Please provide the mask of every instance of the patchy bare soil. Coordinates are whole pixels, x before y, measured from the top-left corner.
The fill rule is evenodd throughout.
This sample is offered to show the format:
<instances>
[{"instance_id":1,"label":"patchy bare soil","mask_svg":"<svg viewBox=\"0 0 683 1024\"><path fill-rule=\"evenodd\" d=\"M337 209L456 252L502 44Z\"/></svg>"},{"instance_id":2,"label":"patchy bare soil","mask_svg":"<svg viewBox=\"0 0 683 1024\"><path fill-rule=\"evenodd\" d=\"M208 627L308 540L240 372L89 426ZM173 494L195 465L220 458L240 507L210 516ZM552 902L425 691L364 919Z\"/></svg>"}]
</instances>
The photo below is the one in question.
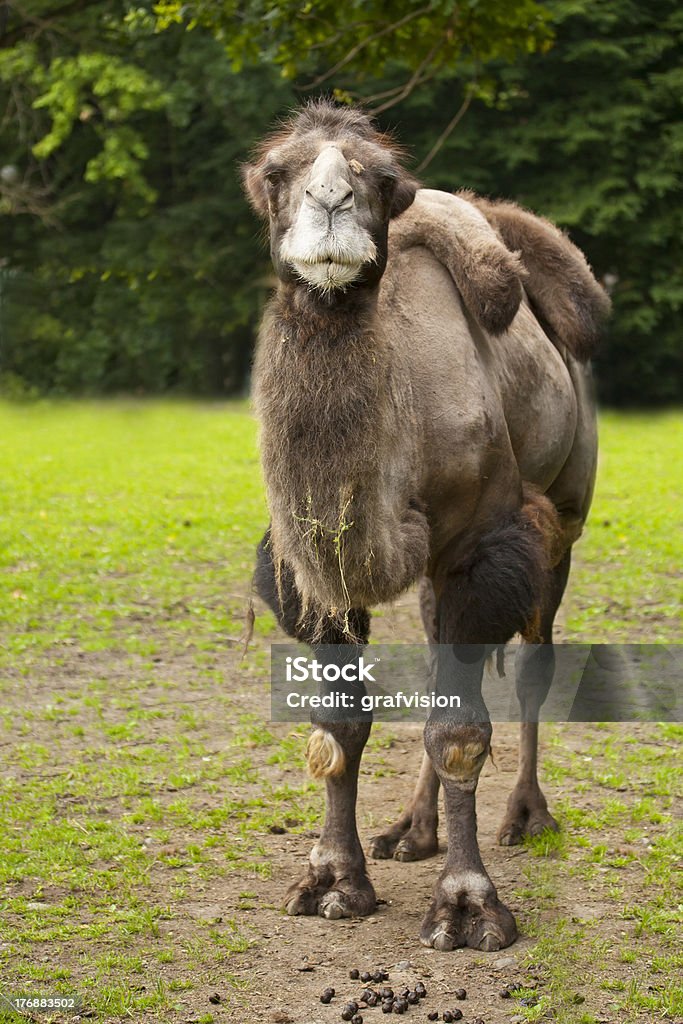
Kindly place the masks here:
<instances>
[{"instance_id":1,"label":"patchy bare soil","mask_svg":"<svg viewBox=\"0 0 683 1024\"><path fill-rule=\"evenodd\" d=\"M623 779L618 773L623 739L649 752L648 766L670 757L677 746L666 742L657 726L549 726L551 771L543 785L551 808L564 822L566 839L547 848L500 848L494 840L516 772L516 726L496 726L493 759L485 765L478 793L479 836L483 858L501 896L517 916L521 937L511 948L492 955L466 950L443 953L421 947L417 935L444 852L424 863L370 862L370 872L381 904L372 918L336 922L282 915L283 890L304 870L323 802L320 787L304 784L302 731L268 724L267 649L273 635L257 637L245 662L207 650L198 674L195 655L158 657L137 674L135 658L124 663L114 652L74 652L57 668L4 683L6 707L32 705L37 711L30 742L45 747L36 767L31 757L7 762L7 772L16 783L55 779L55 816L82 824L84 858L92 848L93 821L119 828L135 853L97 853L95 870L119 859L134 866L130 888L74 909L78 931L58 933L47 927L48 916L74 901L73 870L36 882L29 872L8 882L5 923L19 933L27 906L37 917L36 927L15 944L0 941L0 959L6 984L49 982L57 965L76 990L99 992L117 976L116 998L100 999L96 1016L123 1020L139 1011L156 1019L193 1024L258 1021L327 1024L338 1021L342 997L356 995L363 986L348 979L349 968L389 970L393 987L424 980L429 997L407 1014L410 1020L425 1022L427 1012L461 1006L466 1022L558 1020L579 1024L683 1020L674 998L664 997L681 957L671 933L681 925L666 908L677 903L668 869L661 878L646 856L668 841L673 802L650 769L642 773L638 757ZM375 731L364 762L359 795L359 826L363 841L397 816L411 791L422 754L421 726L381 725ZM143 747L163 751L171 733L202 742L190 751L182 771L170 775L163 763L146 767L129 786L116 782ZM421 639L415 596L411 595L375 617L373 635L383 641ZM99 776L86 800L71 765L80 759L95 772L100 757L112 758L112 791ZM87 747L104 721L110 748ZM61 696L65 718L39 715ZM339 993L330 1006L320 1005L319 994L329 984ZM125 914L137 899L142 923L127 924ZM167 993L146 1008L144 1000L156 985ZM382 1020L380 1009L362 1010L365 1024ZM83 733L67 726L70 705ZM515 987L517 998L501 999L503 986ZM464 986L468 998L459 1004L452 993ZM628 909L651 905L648 918ZM109 913L112 929L96 930ZM260 741L258 722L269 733Z\"/></svg>"},{"instance_id":2,"label":"patchy bare soil","mask_svg":"<svg viewBox=\"0 0 683 1024\"><path fill-rule=\"evenodd\" d=\"M422 862L369 861L369 869L381 905L371 918L340 922L282 916L280 904L285 887L304 870L312 836L286 834L268 842L274 876L259 886L259 896L242 918L258 941L242 958L241 969L251 984L243 1002L250 1019L318 1024L339 1020L342 996L354 997L364 986L348 979L349 969L389 968L392 986L414 985L421 978L429 991L427 999L409 1012L412 1020L425 1020L428 1011L461 1007L468 1022L480 1016L487 1024L546 1018L512 1000L501 998L501 989L514 986L542 993L546 980L542 967L528 963L528 956L546 923L551 929L558 920L599 923L601 949L613 977L629 978L641 971L644 965L619 963L620 947L630 928L620 917L621 904L607 898L598 883L569 880L572 860L550 884L554 891L548 906L540 906L523 893L535 871L534 858L527 848L503 848L496 843L496 835L517 770L517 726L496 725L493 743L494 760L485 764L478 790L478 823L481 854L499 893L517 917L521 937L512 947L491 955L465 949L446 954L422 947L418 939L420 922L430 902L432 885L441 867L445 839L442 806L440 855ZM362 771L358 804L358 819L362 842L398 816L411 792L422 755L422 729L415 724L391 728L396 737L382 752L381 772L371 765ZM628 1016L615 1010L612 993L599 987L599 978L583 973L572 980L576 1002L575 1021L652 1020L650 1013ZM411 594L373 620L373 637L382 642L422 638L415 596ZM577 811L594 809L600 802L591 788L577 794L571 784L544 783L551 810L560 798L569 798ZM565 751L581 751L595 736L591 726L574 724L554 728L560 731ZM339 995L330 1006L319 1005L319 994L325 986L333 986ZM608 846L619 846L619 829L610 829L599 837ZM638 900L639 877L630 871L629 900ZM216 905L231 906L230 892L212 892ZM362 1010L366 1022L383 1020L380 1009ZM647 742L652 728L638 725L634 730ZM452 993L464 986L468 999L460 1004ZM638 787L622 795L626 801L637 796Z\"/></svg>"}]
</instances>

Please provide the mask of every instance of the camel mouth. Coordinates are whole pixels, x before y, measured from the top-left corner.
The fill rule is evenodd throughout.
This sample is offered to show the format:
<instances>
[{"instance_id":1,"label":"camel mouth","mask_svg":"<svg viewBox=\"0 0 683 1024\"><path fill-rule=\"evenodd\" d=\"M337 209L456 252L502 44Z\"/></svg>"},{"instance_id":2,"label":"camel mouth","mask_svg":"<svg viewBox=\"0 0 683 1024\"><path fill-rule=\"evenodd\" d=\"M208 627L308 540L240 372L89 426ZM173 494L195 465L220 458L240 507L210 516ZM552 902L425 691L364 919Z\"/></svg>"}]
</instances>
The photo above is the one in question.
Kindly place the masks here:
<instances>
[{"instance_id":1,"label":"camel mouth","mask_svg":"<svg viewBox=\"0 0 683 1024\"><path fill-rule=\"evenodd\" d=\"M356 261L343 261L337 257L326 257L314 259L291 259L290 264L299 278L310 287L320 291L327 292L334 290L343 290L360 276L364 263Z\"/></svg>"},{"instance_id":2,"label":"camel mouth","mask_svg":"<svg viewBox=\"0 0 683 1024\"><path fill-rule=\"evenodd\" d=\"M352 229L350 224L346 228L320 232L308 229L304 218L303 222L299 221L284 234L279 249L280 259L291 267L299 278L311 287L325 291L344 288L360 277L365 267L377 261L378 256L377 247L369 232L364 229Z\"/></svg>"},{"instance_id":3,"label":"camel mouth","mask_svg":"<svg viewBox=\"0 0 683 1024\"><path fill-rule=\"evenodd\" d=\"M318 255L307 258L298 257L296 260L292 260L292 264L301 264L308 267L316 267L320 266L329 267L335 266L340 267L360 268L365 261L334 254L336 255L318 256Z\"/></svg>"}]
</instances>

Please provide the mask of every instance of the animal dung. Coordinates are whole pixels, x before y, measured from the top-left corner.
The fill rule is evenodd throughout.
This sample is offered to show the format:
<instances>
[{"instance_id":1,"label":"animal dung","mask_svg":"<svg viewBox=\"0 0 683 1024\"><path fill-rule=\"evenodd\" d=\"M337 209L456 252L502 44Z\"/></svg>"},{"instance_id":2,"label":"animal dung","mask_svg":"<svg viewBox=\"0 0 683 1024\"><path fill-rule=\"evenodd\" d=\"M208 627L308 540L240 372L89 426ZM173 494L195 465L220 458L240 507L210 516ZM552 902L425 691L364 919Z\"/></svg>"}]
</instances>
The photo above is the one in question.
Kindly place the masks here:
<instances>
[{"instance_id":1,"label":"animal dung","mask_svg":"<svg viewBox=\"0 0 683 1024\"><path fill-rule=\"evenodd\" d=\"M422 981L417 982L413 990L405 985L396 995L390 986L384 985L376 990L367 985L366 978L378 984L389 979L389 973L381 969L360 972L356 967L349 971L349 977L351 981L361 980L366 985L357 998L347 1000L340 1012L340 1020L354 1024L362 1024L363 1018L359 1012L359 1008L381 1008L383 1014L394 1014L401 1015L410 1011L411 1007L419 1004L421 1000L427 996L427 989ZM328 986L323 989L319 997L321 1005L329 1005L335 995L335 988ZM452 1019L456 1020L462 1017L461 1011L452 1011ZM439 1015L437 1011L434 1015L428 1015L428 1020L437 1020Z\"/></svg>"},{"instance_id":2,"label":"animal dung","mask_svg":"<svg viewBox=\"0 0 683 1024\"><path fill-rule=\"evenodd\" d=\"M389 973L381 969L371 971L352 968L349 972L350 981L363 981L364 987L356 997L346 999L340 1011L340 1019L351 1024L363 1024L363 1018L359 1010L367 1008L379 1008L386 1015L391 1014L402 1015L410 1012L412 1008L419 1005L429 994L423 981L417 981L412 989L405 985L395 991L391 986L385 984L374 990L367 982L377 983L389 981ZM463 1020L463 1011L456 1007L441 1011L433 1010L425 1014L427 1021L441 1021L445 1024L454 1024ZM337 994L333 986L325 986L319 997L321 1005L329 1005ZM467 990L461 987L452 991L452 996L459 1001L467 999ZM500 998L512 998L511 986L507 985L499 991ZM472 1018L471 1024L487 1024L482 1017Z\"/></svg>"}]
</instances>

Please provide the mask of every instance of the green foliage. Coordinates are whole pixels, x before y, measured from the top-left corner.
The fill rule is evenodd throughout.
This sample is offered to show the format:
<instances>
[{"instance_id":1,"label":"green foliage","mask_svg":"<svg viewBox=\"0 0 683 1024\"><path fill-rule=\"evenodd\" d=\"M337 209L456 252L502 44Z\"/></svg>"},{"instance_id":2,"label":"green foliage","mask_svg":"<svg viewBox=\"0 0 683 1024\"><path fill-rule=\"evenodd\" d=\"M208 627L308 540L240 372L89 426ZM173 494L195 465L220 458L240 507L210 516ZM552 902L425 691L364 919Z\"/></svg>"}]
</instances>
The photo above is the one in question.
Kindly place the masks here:
<instances>
[{"instance_id":1,"label":"green foliage","mask_svg":"<svg viewBox=\"0 0 683 1024\"><path fill-rule=\"evenodd\" d=\"M601 398L611 403L665 402L683 398L683 342L680 325L683 306L683 208L680 201L683 161L681 42L683 38L683 12L675 0L661 0L655 5L639 5L627 0L549 0L556 30L556 44L548 54L497 69L499 85L494 107L474 106L429 169L430 184L449 189L455 182L487 193L512 197L563 225L586 253L597 274L613 282L614 313L607 339L597 363ZM413 96L403 130L421 149L428 147L432 133L425 129L428 102L447 109L454 83L444 80L430 93Z\"/></svg>"},{"instance_id":2,"label":"green foliage","mask_svg":"<svg viewBox=\"0 0 683 1024\"><path fill-rule=\"evenodd\" d=\"M445 134L424 174L425 184L448 189L466 185L488 194L510 196L561 223L585 251L597 274L613 286L614 318L597 365L601 398L611 403L672 402L683 396L683 348L679 331L683 301L683 214L679 200L683 149L681 45L683 15L674 0L644 6L628 0L549 0L542 8L533 0L412 1L398 11L384 0L340 4L261 0L157 4L128 9L124 3L72 3L61 9L53 0L32 0L21 17L13 7L0 49L0 151L11 178L0 177L3 242L0 258L0 385L7 393L137 391L231 392L245 385L256 322L268 287L269 267L241 191L238 168L254 140L292 103L327 88L347 103L363 97L378 109L399 103L380 123L393 128L400 109L399 136L421 160ZM453 133L443 132L466 98L471 105Z\"/></svg>"},{"instance_id":3,"label":"green foliage","mask_svg":"<svg viewBox=\"0 0 683 1024\"><path fill-rule=\"evenodd\" d=\"M270 0L222 0L196 0L188 5L177 0L163 0L155 6L161 28L176 23L207 26L221 39L236 71L256 62L279 65L284 77L292 79L319 66L326 69L317 81L329 79L332 67L350 73L349 83L380 77L390 63L399 62L410 70L433 74L437 69L453 66L465 57L484 63L494 59L514 60L520 52L534 52L547 47L551 36L546 8L534 0L426 0L413 0L398 7L384 0L352 0L344 5L332 0L307 1L283 0L273 4ZM350 84L335 79L335 85L350 89Z\"/></svg>"},{"instance_id":4,"label":"green foliage","mask_svg":"<svg viewBox=\"0 0 683 1024\"><path fill-rule=\"evenodd\" d=\"M0 265L0 371L15 393L17 379L49 392L159 391L232 392L244 384L256 320L267 289L264 255L241 192L238 168L255 136L289 96L268 70L232 74L221 46L205 30L154 32L152 23L140 16L108 32L107 43L122 56L98 52L69 54L46 62L36 45L24 43L2 55L0 74L15 74L13 88L22 90L24 109L37 118L24 138L14 139L15 163L24 169L38 157L38 171L51 183L51 224L23 215L5 219L4 273Z\"/></svg>"}]
</instances>

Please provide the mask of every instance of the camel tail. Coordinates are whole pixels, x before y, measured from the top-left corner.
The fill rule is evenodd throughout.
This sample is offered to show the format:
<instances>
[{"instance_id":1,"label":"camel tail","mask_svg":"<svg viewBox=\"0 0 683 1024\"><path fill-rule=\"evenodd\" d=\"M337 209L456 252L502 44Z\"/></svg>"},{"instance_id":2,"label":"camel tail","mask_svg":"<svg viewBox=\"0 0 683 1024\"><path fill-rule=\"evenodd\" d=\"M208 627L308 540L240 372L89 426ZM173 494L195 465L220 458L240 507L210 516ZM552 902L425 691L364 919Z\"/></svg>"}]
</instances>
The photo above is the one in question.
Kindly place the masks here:
<instances>
[{"instance_id":1,"label":"camel tail","mask_svg":"<svg viewBox=\"0 0 683 1024\"><path fill-rule=\"evenodd\" d=\"M554 344L559 347L565 346L578 361L585 362L595 354L611 307L608 295L595 278L582 252L556 227L544 218L537 216L510 202L486 200L469 192L459 192L459 196L479 209L499 235L506 247L519 254L526 272L524 286L535 315Z\"/></svg>"}]
</instances>

